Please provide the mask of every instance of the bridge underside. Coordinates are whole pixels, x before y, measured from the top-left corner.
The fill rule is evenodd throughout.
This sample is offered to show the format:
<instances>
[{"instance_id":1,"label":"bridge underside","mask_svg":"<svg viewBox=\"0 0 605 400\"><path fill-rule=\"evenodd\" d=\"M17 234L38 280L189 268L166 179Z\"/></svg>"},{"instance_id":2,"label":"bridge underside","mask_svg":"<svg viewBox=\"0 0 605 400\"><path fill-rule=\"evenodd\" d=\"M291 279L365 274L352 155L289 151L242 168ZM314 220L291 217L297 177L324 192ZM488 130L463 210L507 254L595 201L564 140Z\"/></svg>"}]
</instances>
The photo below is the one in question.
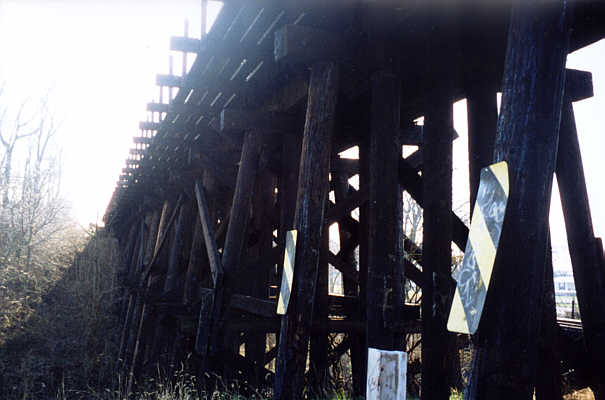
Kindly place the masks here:
<instances>
[{"instance_id":1,"label":"bridge underside","mask_svg":"<svg viewBox=\"0 0 605 400\"><path fill-rule=\"evenodd\" d=\"M602 397L605 373L604 261L601 241L594 238L571 102L592 96L591 73L564 69L567 53L605 37L605 6L598 2L498 5L467 1L454 6L431 7L421 3L338 0L325 7L310 1L226 1L210 33L204 39L172 38L172 50L197 55L191 69L181 76L159 75L157 81L171 96L149 105L150 119L143 123L105 217L106 225L120 239L124 290L120 357L130 392L138 376L160 365L176 365L190 354L198 372L212 372L259 387L272 387L275 398L292 399L326 386L334 367L345 353L350 359L354 394L365 394L367 347L410 351L410 377L420 376L422 399L448 399L451 387L461 387L459 343L472 343L473 358L468 398L532 398L560 398L562 389L548 224L548 212L553 172L559 183L584 332L580 344L586 351L586 382ZM453 102L466 98L468 115L470 201L475 201L481 167L504 159L509 163L511 182L509 204L484 315L478 333L471 339L445 330L454 289L452 244L464 252L468 226L452 211ZM298 231L291 297L285 316L275 314L282 275L286 231ZM423 221L415 241L403 227L403 196L409 196L423 209ZM334 275L342 278L338 293L329 292ZM416 146L416 150L402 158L403 145ZM499 117L496 92L503 92Z\"/></svg>"}]
</instances>

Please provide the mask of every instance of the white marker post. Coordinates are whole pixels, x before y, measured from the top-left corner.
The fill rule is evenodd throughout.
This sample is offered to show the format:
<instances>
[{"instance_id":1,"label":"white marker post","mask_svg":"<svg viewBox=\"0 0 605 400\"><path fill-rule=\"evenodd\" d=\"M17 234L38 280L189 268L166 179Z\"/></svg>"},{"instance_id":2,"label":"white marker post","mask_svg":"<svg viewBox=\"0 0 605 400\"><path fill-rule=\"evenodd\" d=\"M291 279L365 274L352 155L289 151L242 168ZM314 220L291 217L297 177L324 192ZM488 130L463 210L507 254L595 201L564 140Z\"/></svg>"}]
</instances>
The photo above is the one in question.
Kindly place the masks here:
<instances>
[{"instance_id":1,"label":"white marker post","mask_svg":"<svg viewBox=\"0 0 605 400\"><path fill-rule=\"evenodd\" d=\"M407 353L402 351L388 351L371 348L368 348L368 360L367 381L366 400L406 400L407 357Z\"/></svg>"}]
</instances>

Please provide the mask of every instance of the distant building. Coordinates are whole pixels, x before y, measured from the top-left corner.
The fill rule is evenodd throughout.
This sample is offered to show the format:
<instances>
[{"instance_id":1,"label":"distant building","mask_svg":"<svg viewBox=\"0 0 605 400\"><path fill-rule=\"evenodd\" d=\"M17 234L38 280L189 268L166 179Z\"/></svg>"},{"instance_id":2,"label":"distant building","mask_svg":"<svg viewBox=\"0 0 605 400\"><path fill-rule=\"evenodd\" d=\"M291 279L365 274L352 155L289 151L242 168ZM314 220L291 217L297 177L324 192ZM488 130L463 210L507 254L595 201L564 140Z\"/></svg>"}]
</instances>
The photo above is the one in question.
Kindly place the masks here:
<instances>
[{"instance_id":1,"label":"distant building","mask_svg":"<svg viewBox=\"0 0 605 400\"><path fill-rule=\"evenodd\" d=\"M576 293L575 284L573 276L570 272L560 272L555 274L554 279L555 294L557 313L557 317L572 318L580 318Z\"/></svg>"}]
</instances>

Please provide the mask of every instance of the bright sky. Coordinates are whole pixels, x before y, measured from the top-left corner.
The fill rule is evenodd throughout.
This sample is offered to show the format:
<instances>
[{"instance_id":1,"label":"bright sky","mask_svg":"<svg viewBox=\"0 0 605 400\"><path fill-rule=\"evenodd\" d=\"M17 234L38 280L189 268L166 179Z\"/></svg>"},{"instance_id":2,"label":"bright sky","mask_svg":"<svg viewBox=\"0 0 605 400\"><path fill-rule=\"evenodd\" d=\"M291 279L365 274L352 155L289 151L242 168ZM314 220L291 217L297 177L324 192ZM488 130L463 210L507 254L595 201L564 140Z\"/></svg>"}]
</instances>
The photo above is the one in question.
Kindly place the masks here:
<instances>
[{"instance_id":1,"label":"bright sky","mask_svg":"<svg viewBox=\"0 0 605 400\"><path fill-rule=\"evenodd\" d=\"M11 93L34 98L51 88L51 99L63 124L60 132L63 164L63 191L71 204L75 215L82 225L101 219L132 144L132 138L138 131L138 122L146 119L146 103L159 98L154 75L168 72L169 37L184 34L184 20L189 20L189 36L200 38L201 0L148 1L92 0L73 1L65 0L0 0L0 82L7 80ZM574 104L596 235L605 235L605 187L600 173L603 169L600 153L605 147L605 137L600 119L605 108L605 40L569 56L568 67L593 71L595 98ZM554 193L551 222L555 247L566 247L558 193ZM455 106L456 127L461 137L454 143L457 157L466 151L466 105L462 102ZM466 168L456 168L454 187L466 184L468 177ZM208 20L213 21L221 3L210 1ZM181 65L180 53L174 53L174 72L180 75Z\"/></svg>"},{"instance_id":2,"label":"bright sky","mask_svg":"<svg viewBox=\"0 0 605 400\"><path fill-rule=\"evenodd\" d=\"M51 89L51 99L59 119L63 121L60 133L63 164L63 192L72 205L73 212L83 226L102 218L132 144L132 137L138 133L138 122L146 119L146 103L158 98L158 89L155 83L155 74L169 72L169 37L184 35L184 20L189 19L189 36L199 38L201 31L201 0L150 1L88 0L81 1L57 0L0 0L0 82L6 81L15 98L28 96L34 98ZM213 20L221 4L213 1L209 3L209 19ZM179 53L174 53L174 73L180 74L182 62Z\"/></svg>"}]
</instances>

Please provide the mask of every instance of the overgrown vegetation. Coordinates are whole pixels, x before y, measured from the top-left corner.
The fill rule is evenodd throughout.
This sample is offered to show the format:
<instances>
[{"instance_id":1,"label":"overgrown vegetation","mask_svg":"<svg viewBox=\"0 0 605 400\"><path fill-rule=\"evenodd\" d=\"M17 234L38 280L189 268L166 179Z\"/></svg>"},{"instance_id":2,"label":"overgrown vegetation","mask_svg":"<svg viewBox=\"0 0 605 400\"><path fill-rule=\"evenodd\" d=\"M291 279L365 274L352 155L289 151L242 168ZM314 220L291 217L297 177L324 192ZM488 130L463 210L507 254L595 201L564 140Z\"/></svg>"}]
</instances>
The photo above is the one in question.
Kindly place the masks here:
<instances>
[{"instance_id":1,"label":"overgrown vegetation","mask_svg":"<svg viewBox=\"0 0 605 400\"><path fill-rule=\"evenodd\" d=\"M115 269L117 265L117 252L115 240L100 232L91 240L83 251L77 255L71 268L43 265L26 271L19 267L11 266L0 271L5 295L3 299L7 306L2 308L2 330L0 338L0 399L39 399L54 398L58 392L64 393L67 398L76 398L75 393L82 393L90 388L112 388L114 377L115 350L117 318L112 307L115 294Z\"/></svg>"}]
</instances>

